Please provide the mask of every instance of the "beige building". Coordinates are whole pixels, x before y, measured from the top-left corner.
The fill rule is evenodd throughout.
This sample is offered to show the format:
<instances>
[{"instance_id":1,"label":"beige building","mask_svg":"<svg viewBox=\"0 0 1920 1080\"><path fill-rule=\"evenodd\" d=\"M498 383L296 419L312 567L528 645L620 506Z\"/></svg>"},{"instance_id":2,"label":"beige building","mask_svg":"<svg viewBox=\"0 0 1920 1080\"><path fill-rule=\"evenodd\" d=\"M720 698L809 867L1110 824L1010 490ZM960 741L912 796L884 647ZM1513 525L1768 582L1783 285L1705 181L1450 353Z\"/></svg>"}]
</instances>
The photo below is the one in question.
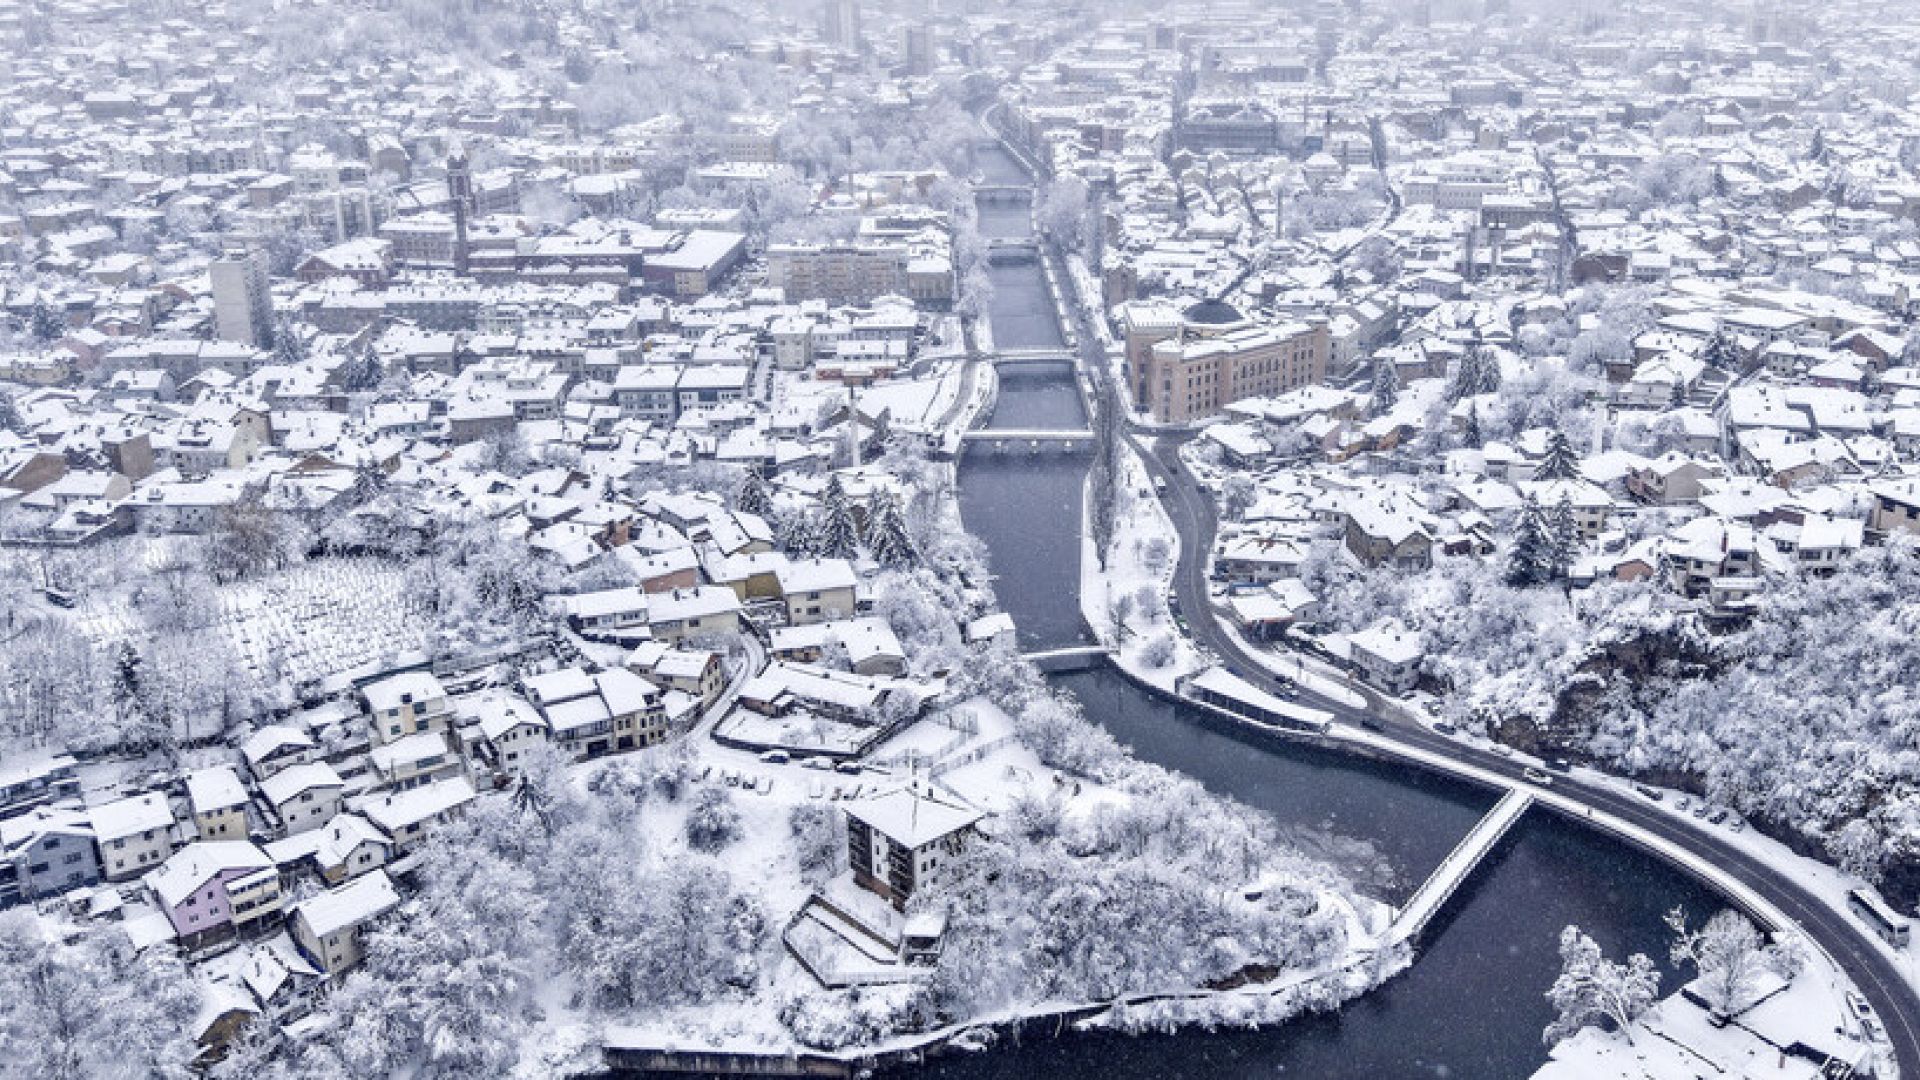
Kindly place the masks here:
<instances>
[{"instance_id":1,"label":"beige building","mask_svg":"<svg viewBox=\"0 0 1920 1080\"><path fill-rule=\"evenodd\" d=\"M1222 301L1203 301L1177 313L1163 305L1130 305L1125 315L1128 380L1136 407L1162 423L1186 423L1219 413L1226 405L1248 398L1271 396L1320 382L1326 377L1331 339L1326 321L1255 325Z\"/></svg>"}]
</instances>

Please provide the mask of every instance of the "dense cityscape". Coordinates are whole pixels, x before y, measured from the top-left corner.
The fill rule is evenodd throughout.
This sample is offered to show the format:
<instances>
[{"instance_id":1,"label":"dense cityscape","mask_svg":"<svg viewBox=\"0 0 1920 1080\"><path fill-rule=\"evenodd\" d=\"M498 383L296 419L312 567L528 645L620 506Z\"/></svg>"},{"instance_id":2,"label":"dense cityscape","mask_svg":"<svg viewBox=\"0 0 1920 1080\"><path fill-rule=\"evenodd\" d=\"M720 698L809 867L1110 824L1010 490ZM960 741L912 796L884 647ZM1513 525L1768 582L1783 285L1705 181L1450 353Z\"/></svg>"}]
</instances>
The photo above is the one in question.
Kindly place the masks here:
<instances>
[{"instance_id":1,"label":"dense cityscape","mask_svg":"<svg viewBox=\"0 0 1920 1080\"><path fill-rule=\"evenodd\" d=\"M0 0L0 985L0 1077L1250 1076L1843 1080L1920 1074L1920 967L1908 945L1920 865L1920 8L1890 0L1832 4L1399 0L1009 5L992 0L329 0Z\"/></svg>"}]
</instances>

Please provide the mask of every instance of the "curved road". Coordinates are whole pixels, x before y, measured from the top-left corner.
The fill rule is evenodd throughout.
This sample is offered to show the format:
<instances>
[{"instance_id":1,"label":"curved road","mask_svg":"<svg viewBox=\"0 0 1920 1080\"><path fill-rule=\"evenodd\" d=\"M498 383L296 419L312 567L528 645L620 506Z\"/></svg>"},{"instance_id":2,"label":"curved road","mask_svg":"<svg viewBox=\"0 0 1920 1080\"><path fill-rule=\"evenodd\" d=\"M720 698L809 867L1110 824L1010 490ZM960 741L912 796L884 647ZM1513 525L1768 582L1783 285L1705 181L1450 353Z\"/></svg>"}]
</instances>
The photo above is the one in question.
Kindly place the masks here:
<instances>
[{"instance_id":1,"label":"curved road","mask_svg":"<svg viewBox=\"0 0 1920 1080\"><path fill-rule=\"evenodd\" d=\"M1835 910L1786 873L1659 810L1637 796L1562 775L1554 777L1553 789L1656 835L1716 865L1771 902L1832 956L1874 1009L1889 1038L1902 1075L1920 1079L1920 997L1858 921ZM1207 595L1206 565L1218 524L1212 497L1177 457L1183 437L1160 439L1149 452L1129 435L1152 474L1168 483L1164 501L1182 540L1173 590L1195 640L1233 663L1244 677L1271 690L1280 682L1231 635L1221 628ZM1380 709L1356 710L1319 697L1303 687L1297 692L1304 701L1352 721L1368 716L1368 725L1382 738L1522 782L1523 764L1466 744Z\"/></svg>"}]
</instances>

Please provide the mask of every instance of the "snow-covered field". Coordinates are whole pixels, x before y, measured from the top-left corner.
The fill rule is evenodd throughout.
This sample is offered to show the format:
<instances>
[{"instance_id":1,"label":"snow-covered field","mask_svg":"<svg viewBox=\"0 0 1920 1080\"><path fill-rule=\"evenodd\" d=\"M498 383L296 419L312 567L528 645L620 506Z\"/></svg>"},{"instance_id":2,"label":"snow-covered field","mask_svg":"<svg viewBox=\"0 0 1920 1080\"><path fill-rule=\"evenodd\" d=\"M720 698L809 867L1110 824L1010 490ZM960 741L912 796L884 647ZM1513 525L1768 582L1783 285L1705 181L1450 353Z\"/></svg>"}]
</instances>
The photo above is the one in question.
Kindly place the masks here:
<instances>
[{"instance_id":1,"label":"snow-covered field","mask_svg":"<svg viewBox=\"0 0 1920 1080\"><path fill-rule=\"evenodd\" d=\"M205 611L211 622L196 632L214 635L247 672L266 682L300 685L416 649L424 644L428 622L409 604L403 586L403 572L393 564L375 559L323 558L259 579L215 588ZM103 647L149 633L125 592L90 594L74 614L75 625L91 640Z\"/></svg>"},{"instance_id":2,"label":"snow-covered field","mask_svg":"<svg viewBox=\"0 0 1920 1080\"><path fill-rule=\"evenodd\" d=\"M1115 660L1132 675L1170 691L1177 676L1206 666L1194 643L1173 624L1167 604L1180 553L1180 537L1154 492L1152 477L1131 446L1120 447L1119 506L1106 569L1101 570L1090 529L1082 528L1080 600L1083 616L1107 646L1116 646Z\"/></svg>"}]
</instances>

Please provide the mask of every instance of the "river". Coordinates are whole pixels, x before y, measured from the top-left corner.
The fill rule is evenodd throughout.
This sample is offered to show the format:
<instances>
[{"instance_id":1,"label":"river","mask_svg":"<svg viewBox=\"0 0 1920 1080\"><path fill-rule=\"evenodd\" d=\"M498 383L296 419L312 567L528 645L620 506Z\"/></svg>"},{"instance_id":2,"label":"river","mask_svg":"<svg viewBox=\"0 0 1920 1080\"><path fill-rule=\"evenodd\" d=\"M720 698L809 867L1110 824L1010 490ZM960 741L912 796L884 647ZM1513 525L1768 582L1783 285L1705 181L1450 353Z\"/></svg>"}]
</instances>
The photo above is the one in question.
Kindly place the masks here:
<instances>
[{"instance_id":1,"label":"river","mask_svg":"<svg viewBox=\"0 0 1920 1080\"><path fill-rule=\"evenodd\" d=\"M1722 906L1709 889L1636 850L1536 810L1524 820L1431 925L1418 960L1408 972L1338 1012L1259 1031L1133 1037L1084 1032L1002 1045L990 1052L942 1057L910 1074L964 1080L1041 1077L1095 1080L1176 1076L1430 1078L1488 1080L1527 1076L1546 1061L1540 1033L1553 1017L1543 995L1558 971L1557 938L1562 927L1577 923L1614 955L1643 950L1666 970L1663 990L1678 985L1666 961L1665 911L1679 904L1699 916ZM1288 743L1152 698L1109 670L1058 678L1096 720L1142 758L1194 777L1211 789L1265 810L1305 849L1351 870L1364 890L1390 902L1402 900L1472 826L1494 797L1455 780ZM986 544L1000 600L1030 648L1085 640L1077 602L1081 489L1087 462L1084 456L969 455L960 471L961 511L967 527ZM1059 346L1061 337L1037 266L995 267L991 316L995 339L1003 348ZM1081 428L1086 417L1064 368L1004 377L991 427ZM1026 214L997 209L981 216L988 235L1026 235ZM984 174L991 183L1024 183L1016 164L996 151L982 154Z\"/></svg>"}]
</instances>

